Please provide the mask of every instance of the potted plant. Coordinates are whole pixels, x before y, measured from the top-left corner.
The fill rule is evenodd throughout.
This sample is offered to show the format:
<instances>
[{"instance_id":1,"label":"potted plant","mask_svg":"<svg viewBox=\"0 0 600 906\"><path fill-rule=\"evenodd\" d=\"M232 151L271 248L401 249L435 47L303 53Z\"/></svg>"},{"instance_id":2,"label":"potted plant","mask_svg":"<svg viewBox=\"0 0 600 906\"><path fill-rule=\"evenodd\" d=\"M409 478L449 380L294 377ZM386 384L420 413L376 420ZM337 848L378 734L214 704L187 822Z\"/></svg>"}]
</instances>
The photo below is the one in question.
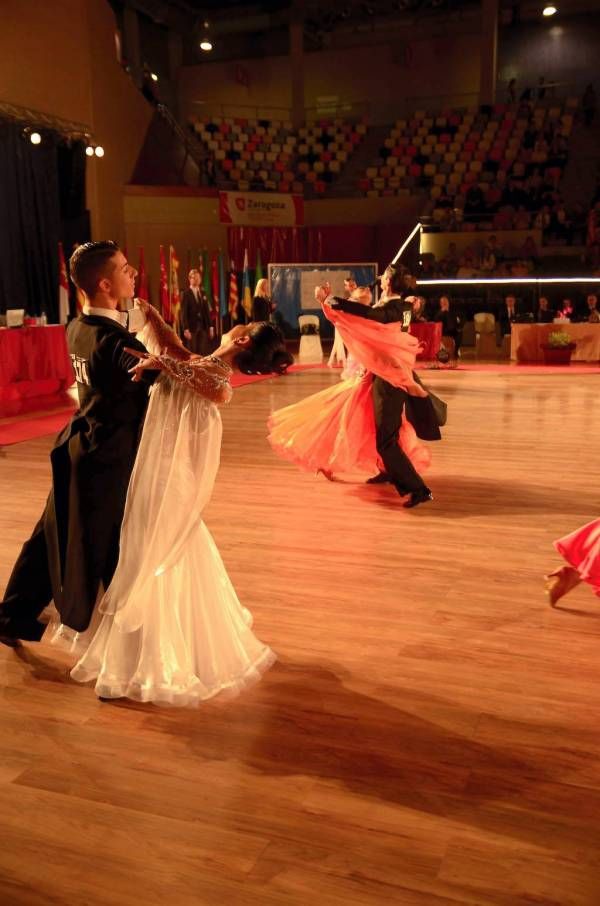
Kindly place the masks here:
<instances>
[{"instance_id":1,"label":"potted plant","mask_svg":"<svg viewBox=\"0 0 600 906\"><path fill-rule=\"evenodd\" d=\"M549 334L547 338L547 343L541 345L544 355L544 361L546 365L569 365L571 360L572 353L576 346L569 334L563 331L554 331Z\"/></svg>"}]
</instances>

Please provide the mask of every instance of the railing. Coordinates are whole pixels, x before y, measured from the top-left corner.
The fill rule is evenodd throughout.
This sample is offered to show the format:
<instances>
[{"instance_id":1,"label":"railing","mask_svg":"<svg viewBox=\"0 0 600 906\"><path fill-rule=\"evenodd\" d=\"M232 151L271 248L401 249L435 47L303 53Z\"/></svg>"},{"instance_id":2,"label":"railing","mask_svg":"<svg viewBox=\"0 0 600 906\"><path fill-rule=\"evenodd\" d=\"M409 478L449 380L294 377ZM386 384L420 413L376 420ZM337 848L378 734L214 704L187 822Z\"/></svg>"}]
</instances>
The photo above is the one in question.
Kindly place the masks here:
<instances>
[{"instance_id":1,"label":"railing","mask_svg":"<svg viewBox=\"0 0 600 906\"><path fill-rule=\"evenodd\" d=\"M217 116L225 118L263 119L276 120L290 120L290 108L264 105L250 105L204 101L193 101L194 113L201 118L205 118Z\"/></svg>"}]
</instances>

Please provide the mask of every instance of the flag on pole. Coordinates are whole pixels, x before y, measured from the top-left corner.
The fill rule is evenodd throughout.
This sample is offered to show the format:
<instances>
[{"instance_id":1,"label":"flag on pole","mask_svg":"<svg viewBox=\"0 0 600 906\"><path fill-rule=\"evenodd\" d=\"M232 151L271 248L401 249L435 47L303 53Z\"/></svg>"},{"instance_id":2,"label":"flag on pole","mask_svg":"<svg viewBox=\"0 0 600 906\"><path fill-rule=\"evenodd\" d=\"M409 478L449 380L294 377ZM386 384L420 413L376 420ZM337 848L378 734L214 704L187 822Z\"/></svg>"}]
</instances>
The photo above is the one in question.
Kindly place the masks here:
<instances>
[{"instance_id":1,"label":"flag on pole","mask_svg":"<svg viewBox=\"0 0 600 906\"><path fill-rule=\"evenodd\" d=\"M242 290L242 306L249 321L252 315L252 296L250 286L250 277L248 259L248 252L246 248L244 256Z\"/></svg>"},{"instance_id":2,"label":"flag on pole","mask_svg":"<svg viewBox=\"0 0 600 906\"><path fill-rule=\"evenodd\" d=\"M59 261L59 286L58 319L60 324L66 324L68 319L69 309L69 288L67 270L62 241L58 243Z\"/></svg>"},{"instance_id":3,"label":"flag on pole","mask_svg":"<svg viewBox=\"0 0 600 906\"><path fill-rule=\"evenodd\" d=\"M173 245L170 245L169 252L169 283L170 293L169 293L172 322L177 332L180 312L180 298L178 276L179 262Z\"/></svg>"},{"instance_id":4,"label":"flag on pole","mask_svg":"<svg viewBox=\"0 0 600 906\"><path fill-rule=\"evenodd\" d=\"M263 279L262 263L261 261L260 248L257 247L256 261L255 276L255 291L254 295L256 295L256 287L259 281L259 280Z\"/></svg>"},{"instance_id":5,"label":"flag on pole","mask_svg":"<svg viewBox=\"0 0 600 906\"><path fill-rule=\"evenodd\" d=\"M211 326L215 327L215 322L213 302L212 285L210 262L209 254L206 248L202 253L202 272L203 276L202 283L202 288L206 298L211 318Z\"/></svg>"},{"instance_id":6,"label":"flag on pole","mask_svg":"<svg viewBox=\"0 0 600 906\"><path fill-rule=\"evenodd\" d=\"M159 295L160 311L164 319L167 323L171 323L172 318L170 308L167 268L164 248L161 244L160 249L160 282Z\"/></svg>"},{"instance_id":7,"label":"flag on pole","mask_svg":"<svg viewBox=\"0 0 600 906\"><path fill-rule=\"evenodd\" d=\"M228 313L228 297L225 267L225 261L223 253L220 249L219 252L219 288L220 310L221 319L225 317Z\"/></svg>"},{"instance_id":8,"label":"flag on pole","mask_svg":"<svg viewBox=\"0 0 600 906\"><path fill-rule=\"evenodd\" d=\"M145 264L144 248L139 246L139 260L137 280L137 297L142 300L149 302L149 295L147 274Z\"/></svg>"},{"instance_id":9,"label":"flag on pole","mask_svg":"<svg viewBox=\"0 0 600 906\"><path fill-rule=\"evenodd\" d=\"M211 269L211 276L214 318L216 323L219 324L220 314L220 293L219 272L218 257L216 252L212 252Z\"/></svg>"},{"instance_id":10,"label":"flag on pole","mask_svg":"<svg viewBox=\"0 0 600 906\"><path fill-rule=\"evenodd\" d=\"M233 260L231 264L229 288L229 312L232 322L237 319L239 302L239 297L237 277Z\"/></svg>"}]
</instances>

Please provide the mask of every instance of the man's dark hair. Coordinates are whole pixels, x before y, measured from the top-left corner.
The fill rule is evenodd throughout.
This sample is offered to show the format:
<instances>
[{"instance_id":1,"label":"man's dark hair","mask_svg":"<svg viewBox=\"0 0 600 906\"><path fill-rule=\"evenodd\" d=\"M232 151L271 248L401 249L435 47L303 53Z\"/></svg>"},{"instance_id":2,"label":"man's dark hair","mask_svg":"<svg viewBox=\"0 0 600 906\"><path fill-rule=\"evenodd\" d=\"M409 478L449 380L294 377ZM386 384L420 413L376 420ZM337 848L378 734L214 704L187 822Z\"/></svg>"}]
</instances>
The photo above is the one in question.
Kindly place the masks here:
<instances>
[{"instance_id":1,"label":"man's dark hair","mask_svg":"<svg viewBox=\"0 0 600 906\"><path fill-rule=\"evenodd\" d=\"M391 264L385 269L390 278L390 289L393 294L401 295L405 294L407 290L412 289L412 282L413 278L410 270L403 265L399 264Z\"/></svg>"},{"instance_id":2,"label":"man's dark hair","mask_svg":"<svg viewBox=\"0 0 600 906\"><path fill-rule=\"evenodd\" d=\"M283 333L275 326L266 322L259 322L252 327L248 334L252 342L250 346L237 353L234 359L235 365L242 373L251 374L284 373L293 362L293 357L286 350Z\"/></svg>"},{"instance_id":3,"label":"man's dark hair","mask_svg":"<svg viewBox=\"0 0 600 906\"><path fill-rule=\"evenodd\" d=\"M94 242L88 242L78 246L71 256L69 264L71 279L77 288L81 289L88 298L93 298L97 292L99 280L107 274L107 263L119 250L117 243L109 240Z\"/></svg>"}]
</instances>

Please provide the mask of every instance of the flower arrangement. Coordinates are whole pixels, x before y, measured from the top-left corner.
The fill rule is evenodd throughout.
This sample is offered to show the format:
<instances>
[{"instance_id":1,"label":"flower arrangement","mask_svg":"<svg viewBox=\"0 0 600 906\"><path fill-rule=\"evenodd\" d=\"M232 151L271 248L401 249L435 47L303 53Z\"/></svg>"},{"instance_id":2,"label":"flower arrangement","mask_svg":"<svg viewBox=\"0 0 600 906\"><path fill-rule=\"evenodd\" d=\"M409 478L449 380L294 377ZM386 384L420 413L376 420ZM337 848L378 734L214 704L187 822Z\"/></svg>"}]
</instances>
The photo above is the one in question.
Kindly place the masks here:
<instances>
[{"instance_id":1,"label":"flower arrangement","mask_svg":"<svg viewBox=\"0 0 600 906\"><path fill-rule=\"evenodd\" d=\"M549 334L547 338L547 345L554 348L561 348L573 345L575 345L568 333L561 331L554 331Z\"/></svg>"}]
</instances>

